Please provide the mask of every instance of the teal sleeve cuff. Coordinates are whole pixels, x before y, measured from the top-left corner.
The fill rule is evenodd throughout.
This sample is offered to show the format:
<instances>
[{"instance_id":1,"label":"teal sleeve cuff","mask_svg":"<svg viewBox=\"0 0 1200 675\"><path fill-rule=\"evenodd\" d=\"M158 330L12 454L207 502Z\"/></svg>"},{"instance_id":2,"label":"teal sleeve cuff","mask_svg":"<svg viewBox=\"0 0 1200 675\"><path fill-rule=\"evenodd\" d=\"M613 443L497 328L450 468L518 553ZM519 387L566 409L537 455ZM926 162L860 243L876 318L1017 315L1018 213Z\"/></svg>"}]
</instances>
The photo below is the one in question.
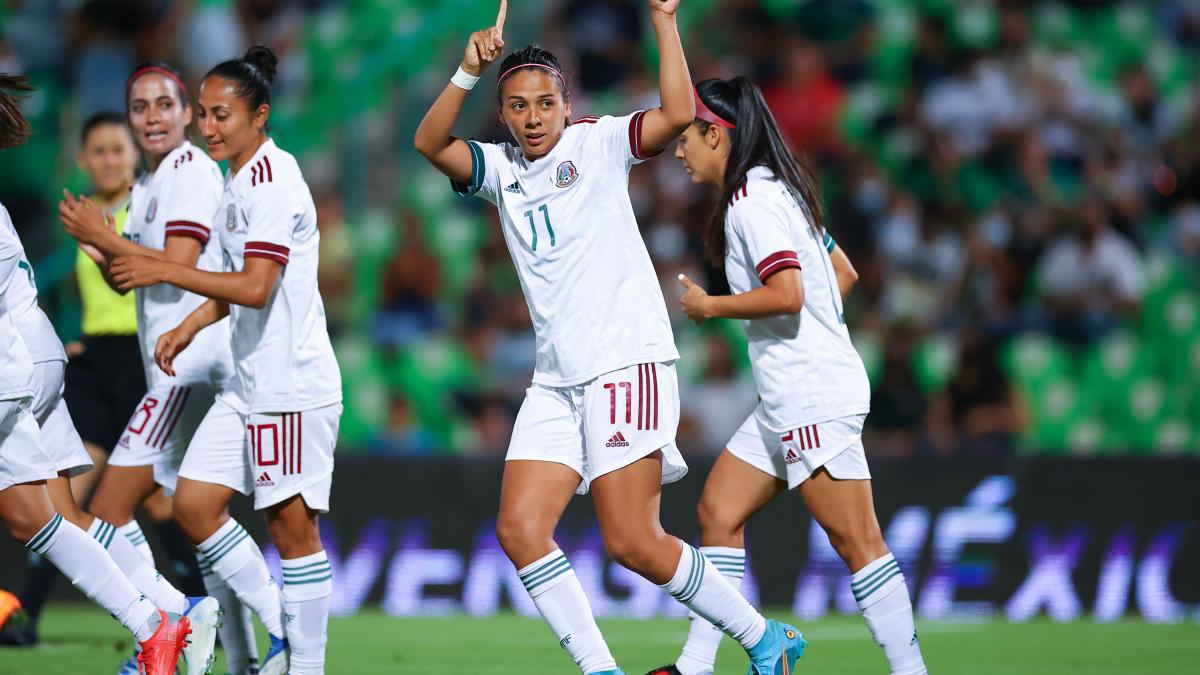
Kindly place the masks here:
<instances>
[{"instance_id":1,"label":"teal sleeve cuff","mask_svg":"<svg viewBox=\"0 0 1200 675\"><path fill-rule=\"evenodd\" d=\"M826 231L824 238L824 245L826 249L829 253L833 252L837 245L836 242L830 234Z\"/></svg>"},{"instance_id":2,"label":"teal sleeve cuff","mask_svg":"<svg viewBox=\"0 0 1200 675\"><path fill-rule=\"evenodd\" d=\"M472 158L472 167L470 183L466 184L460 183L451 179L451 185L456 194L464 197L471 196L478 192L482 186L485 173L485 158L481 147L474 141L466 141L470 149Z\"/></svg>"}]
</instances>

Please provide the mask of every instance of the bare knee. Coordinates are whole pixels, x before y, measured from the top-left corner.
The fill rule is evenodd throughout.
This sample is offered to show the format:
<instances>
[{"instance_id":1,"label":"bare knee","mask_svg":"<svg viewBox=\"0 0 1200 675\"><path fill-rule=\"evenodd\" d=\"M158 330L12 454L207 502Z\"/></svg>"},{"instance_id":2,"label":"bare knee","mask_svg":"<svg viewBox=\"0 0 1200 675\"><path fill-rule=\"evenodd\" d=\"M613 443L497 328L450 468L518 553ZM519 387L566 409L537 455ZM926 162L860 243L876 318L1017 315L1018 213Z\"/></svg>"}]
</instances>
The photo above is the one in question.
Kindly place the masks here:
<instances>
[{"instance_id":1,"label":"bare knee","mask_svg":"<svg viewBox=\"0 0 1200 675\"><path fill-rule=\"evenodd\" d=\"M705 546L719 546L735 548L743 548L745 521L724 510L714 501L703 497L697 507L697 516L701 531L701 543Z\"/></svg>"},{"instance_id":2,"label":"bare knee","mask_svg":"<svg viewBox=\"0 0 1200 675\"><path fill-rule=\"evenodd\" d=\"M49 519L41 518L43 514L27 513L19 513L15 514L5 514L5 524L10 535L23 544L30 542L41 530L47 523Z\"/></svg>"},{"instance_id":3,"label":"bare knee","mask_svg":"<svg viewBox=\"0 0 1200 675\"><path fill-rule=\"evenodd\" d=\"M115 491L109 487L98 490L94 496L89 508L93 515L105 521L121 527L133 519L134 504L129 503L128 499L123 496L116 494L119 490Z\"/></svg>"},{"instance_id":4,"label":"bare knee","mask_svg":"<svg viewBox=\"0 0 1200 675\"><path fill-rule=\"evenodd\" d=\"M226 510L224 505L216 506L206 502L200 495L190 495L182 491L175 496L173 504L173 514L175 522L190 541L197 544L203 542L223 524L226 518Z\"/></svg>"},{"instance_id":5,"label":"bare knee","mask_svg":"<svg viewBox=\"0 0 1200 675\"><path fill-rule=\"evenodd\" d=\"M495 528L497 540L508 557L519 567L533 562L554 550L553 529L519 515L501 513Z\"/></svg>"}]
</instances>

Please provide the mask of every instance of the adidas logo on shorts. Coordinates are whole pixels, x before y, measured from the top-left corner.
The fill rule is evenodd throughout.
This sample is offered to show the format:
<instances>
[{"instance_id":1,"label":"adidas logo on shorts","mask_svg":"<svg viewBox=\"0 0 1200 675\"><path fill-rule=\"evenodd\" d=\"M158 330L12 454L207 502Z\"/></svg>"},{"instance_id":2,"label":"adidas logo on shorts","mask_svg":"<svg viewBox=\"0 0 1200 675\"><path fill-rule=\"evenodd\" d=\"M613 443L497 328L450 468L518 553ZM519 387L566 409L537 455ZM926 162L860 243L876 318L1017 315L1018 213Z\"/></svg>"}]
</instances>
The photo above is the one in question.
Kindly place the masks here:
<instances>
[{"instance_id":1,"label":"adidas logo on shorts","mask_svg":"<svg viewBox=\"0 0 1200 675\"><path fill-rule=\"evenodd\" d=\"M610 448L617 447L627 447L631 445L625 438L622 433L618 431L607 441L606 446Z\"/></svg>"},{"instance_id":2,"label":"adidas logo on shorts","mask_svg":"<svg viewBox=\"0 0 1200 675\"><path fill-rule=\"evenodd\" d=\"M788 465L796 463L801 461L801 457L796 453L794 449L789 448L785 456L785 461Z\"/></svg>"},{"instance_id":3,"label":"adidas logo on shorts","mask_svg":"<svg viewBox=\"0 0 1200 675\"><path fill-rule=\"evenodd\" d=\"M125 448L130 448L130 437L127 433L119 439L118 445Z\"/></svg>"},{"instance_id":4,"label":"adidas logo on shorts","mask_svg":"<svg viewBox=\"0 0 1200 675\"><path fill-rule=\"evenodd\" d=\"M270 477L267 472L263 472L258 478L255 483L255 487L266 487L273 486L275 483Z\"/></svg>"}]
</instances>

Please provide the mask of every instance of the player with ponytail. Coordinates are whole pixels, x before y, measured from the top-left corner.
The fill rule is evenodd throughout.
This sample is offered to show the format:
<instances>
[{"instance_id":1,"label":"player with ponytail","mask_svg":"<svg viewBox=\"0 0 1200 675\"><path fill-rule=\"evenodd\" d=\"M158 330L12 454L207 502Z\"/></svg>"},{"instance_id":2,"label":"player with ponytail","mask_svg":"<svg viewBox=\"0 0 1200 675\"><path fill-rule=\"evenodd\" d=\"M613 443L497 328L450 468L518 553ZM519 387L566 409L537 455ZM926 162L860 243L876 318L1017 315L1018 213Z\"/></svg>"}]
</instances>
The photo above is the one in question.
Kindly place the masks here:
<instances>
[{"instance_id":1,"label":"player with ponytail","mask_svg":"<svg viewBox=\"0 0 1200 675\"><path fill-rule=\"evenodd\" d=\"M917 639L909 596L899 565L884 543L874 510L869 473L861 436L871 397L864 365L851 343L841 304L856 277L850 262L825 229L812 173L784 144L779 129L757 86L742 76L730 80L706 80L696 85L696 120L681 135L675 152L694 182L715 186L721 197L703 235L707 258L725 271L732 295L712 296L681 274L683 311L698 324L716 316L742 320L761 402L728 443L708 478L698 510L702 550L734 584L739 584L746 568L744 526L750 517L783 492L796 488L852 573L851 587L873 637L883 648L894 675L917 675L926 672ZM677 662L651 674L712 675L720 634L701 617L693 617L688 639Z\"/></svg>"}]
</instances>

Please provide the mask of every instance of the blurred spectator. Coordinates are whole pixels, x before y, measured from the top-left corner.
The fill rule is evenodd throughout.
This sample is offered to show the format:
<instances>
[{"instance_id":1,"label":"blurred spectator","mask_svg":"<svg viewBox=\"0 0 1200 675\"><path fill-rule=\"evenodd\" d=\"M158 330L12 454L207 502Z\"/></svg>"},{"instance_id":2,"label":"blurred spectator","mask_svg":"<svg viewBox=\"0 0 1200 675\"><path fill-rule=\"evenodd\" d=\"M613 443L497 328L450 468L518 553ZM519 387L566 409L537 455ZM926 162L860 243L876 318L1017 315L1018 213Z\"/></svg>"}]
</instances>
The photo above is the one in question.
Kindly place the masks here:
<instances>
[{"instance_id":1,"label":"blurred spectator","mask_svg":"<svg viewBox=\"0 0 1200 675\"><path fill-rule=\"evenodd\" d=\"M780 125L787 140L799 151L816 155L835 150L839 146L837 122L845 97L844 87L826 71L824 56L819 46L798 37L789 37L783 45L778 56L781 72L777 81L763 88L764 97Z\"/></svg>"},{"instance_id":2,"label":"blurred spectator","mask_svg":"<svg viewBox=\"0 0 1200 675\"><path fill-rule=\"evenodd\" d=\"M422 454L432 452L438 449L435 437L419 425L409 400L402 395L394 395L389 402L385 427L377 431L368 444L370 451L375 454L415 453Z\"/></svg>"},{"instance_id":3,"label":"blurred spectator","mask_svg":"<svg viewBox=\"0 0 1200 675\"><path fill-rule=\"evenodd\" d=\"M1120 317L1134 314L1139 308L1144 284L1144 273L1140 255L1129 241L1111 229L1102 203L1093 198L1081 205L1076 229L1060 236L1045 253L1039 264L1038 277L1049 316L1049 329L1061 339L1078 344L1096 340L1109 331Z\"/></svg>"},{"instance_id":4,"label":"blurred spectator","mask_svg":"<svg viewBox=\"0 0 1200 675\"><path fill-rule=\"evenodd\" d=\"M866 424L870 434L866 444L872 456L904 457L913 455L916 450L928 405L925 394L916 381L912 367L913 347L915 336L909 327L897 325L885 336L885 354L881 381L872 387L871 411Z\"/></svg>"},{"instance_id":5,"label":"blurred spectator","mask_svg":"<svg viewBox=\"0 0 1200 675\"><path fill-rule=\"evenodd\" d=\"M929 439L935 451L942 454L950 454L960 450L972 454L1008 454L1013 450L1017 434L1025 428L1026 416L1022 403L999 365L995 344L985 339L979 330L969 327L959 335L960 346L955 373L946 387L934 397L930 405L927 424Z\"/></svg>"},{"instance_id":6,"label":"blurred spectator","mask_svg":"<svg viewBox=\"0 0 1200 675\"><path fill-rule=\"evenodd\" d=\"M718 334L710 333L706 336L702 353L704 365L698 381L681 391L681 404L684 410L692 413L698 426L698 438L703 447L711 452L721 449L754 408L757 403L757 389L752 376L747 373L738 374L731 345Z\"/></svg>"},{"instance_id":7,"label":"blurred spectator","mask_svg":"<svg viewBox=\"0 0 1200 675\"><path fill-rule=\"evenodd\" d=\"M381 282L381 294L382 306L376 318L374 332L376 338L382 345L393 348L403 347L423 334L436 330L444 324L438 301L442 290L439 261L426 246L420 234L415 216L404 217L402 224L403 233L397 246L395 254L387 264Z\"/></svg>"}]
</instances>

